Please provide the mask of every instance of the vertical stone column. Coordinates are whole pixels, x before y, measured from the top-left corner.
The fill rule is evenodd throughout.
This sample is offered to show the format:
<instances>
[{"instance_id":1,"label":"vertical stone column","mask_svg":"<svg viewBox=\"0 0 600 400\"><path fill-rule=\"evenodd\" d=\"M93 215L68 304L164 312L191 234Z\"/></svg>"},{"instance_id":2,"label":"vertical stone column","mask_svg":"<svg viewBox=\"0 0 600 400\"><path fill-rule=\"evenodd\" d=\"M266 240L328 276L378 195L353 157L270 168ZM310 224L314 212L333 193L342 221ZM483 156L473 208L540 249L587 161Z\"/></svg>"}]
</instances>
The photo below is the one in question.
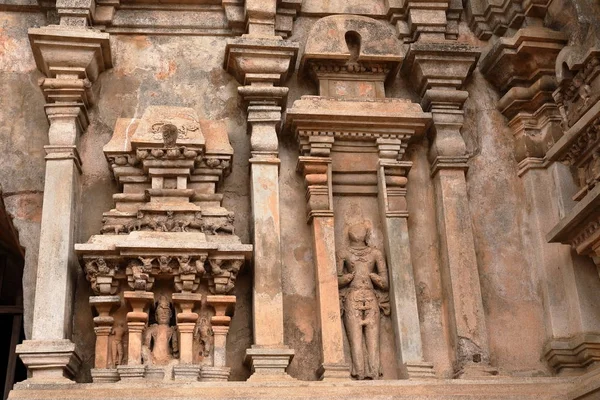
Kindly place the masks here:
<instances>
[{"instance_id":1,"label":"vertical stone column","mask_svg":"<svg viewBox=\"0 0 600 400\"><path fill-rule=\"evenodd\" d=\"M279 204L279 165L277 132L280 126L282 109L286 102L288 88L275 86L283 83L293 69L298 48L298 44L286 42L277 37L263 37L259 35L249 34L228 43L225 58L225 68L243 85L238 91L247 107L251 149L251 198L253 218L254 260L253 315L254 345L247 351L246 360L251 366L253 373L251 380L266 380L289 379L285 371L295 352L284 344L281 242ZM254 7L266 7L268 2L251 1L247 5L247 9Z\"/></svg>"},{"instance_id":2,"label":"vertical stone column","mask_svg":"<svg viewBox=\"0 0 600 400\"><path fill-rule=\"evenodd\" d=\"M128 341L128 353L127 365L119 365L117 369L121 379L130 379L143 378L145 373L146 366L142 364L142 358L143 332L147 325L148 319L148 312L146 312L146 307L154 301L154 295L152 292L138 291L126 291L123 296L133 310L127 313Z\"/></svg>"},{"instance_id":3,"label":"vertical stone column","mask_svg":"<svg viewBox=\"0 0 600 400\"><path fill-rule=\"evenodd\" d=\"M326 381L350 379L349 367L345 361L343 333L340 308L336 260L332 184L331 158L327 157L333 143L333 137L316 137L317 145L311 149L311 154L319 154L325 156L300 156L298 162L298 170L303 174L307 187L307 193L308 223L312 226L313 238L313 252L315 259L315 277L321 338L321 352L322 360L319 372L322 380Z\"/></svg>"},{"instance_id":4,"label":"vertical stone column","mask_svg":"<svg viewBox=\"0 0 600 400\"><path fill-rule=\"evenodd\" d=\"M454 352L456 377L472 378L494 375L498 372L490 366L487 332L468 200L465 172L468 167L465 143L460 133L464 120L463 106L469 92L461 90L466 79L472 71L479 57L479 50L457 43L417 43L412 44L402 67L403 73L409 77L421 95L423 110L432 112L433 122L429 155L436 199L437 226L440 242L441 276L444 293L449 302L448 313L449 333Z\"/></svg>"},{"instance_id":5,"label":"vertical stone column","mask_svg":"<svg viewBox=\"0 0 600 400\"><path fill-rule=\"evenodd\" d=\"M102 71L112 66L108 35L87 28L94 3L90 0L83 1L61 0L56 5L60 20L60 26L33 28L28 31L33 53L38 69L47 76L39 82L47 102L45 109L50 124L49 133L49 145L45 146L46 156L46 170L35 296L32 332L32 337L17 348L17 352L29 370L31 381L56 382L69 382L78 367L80 361L71 338L73 284L78 264L73 248L76 232L81 164L77 148L80 136L88 126L87 110L92 102L91 85Z\"/></svg>"},{"instance_id":6,"label":"vertical stone column","mask_svg":"<svg viewBox=\"0 0 600 400\"><path fill-rule=\"evenodd\" d=\"M413 163L405 161L397 161L404 150L400 139L387 139L379 138L377 142L379 153L378 178L378 196L384 235L384 243L388 264L390 293L391 313L397 350L397 364L406 367L405 374L412 379L435 378L433 364L424 361L413 267L411 257L408 227L408 213L406 199L407 174Z\"/></svg>"},{"instance_id":7,"label":"vertical stone column","mask_svg":"<svg viewBox=\"0 0 600 400\"><path fill-rule=\"evenodd\" d=\"M87 115L80 105L66 105L52 104L46 106L46 112L50 122L49 137L50 144L46 146L46 166L44 200L41 228L32 337L16 348L22 359L31 372L33 380L59 381L73 376L81 361L75 351L75 345L68 339L71 335L73 284L78 266L77 259L73 252L73 239L75 227L81 161L76 147L78 136L87 126Z\"/></svg>"},{"instance_id":8,"label":"vertical stone column","mask_svg":"<svg viewBox=\"0 0 600 400\"><path fill-rule=\"evenodd\" d=\"M176 317L177 325L177 330L179 334L179 350L180 356L179 360L180 364L173 367L174 380L190 380L194 381L198 380L200 369L200 365L193 365L193 338L194 332L198 318L198 314L193 311L194 306L202 301L202 295L195 293L173 293L172 298L173 302L176 306L178 312Z\"/></svg>"},{"instance_id":9,"label":"vertical stone column","mask_svg":"<svg viewBox=\"0 0 600 400\"><path fill-rule=\"evenodd\" d=\"M89 303L98 311L98 316L94 317L96 339L95 352L95 362L94 367L91 371L93 382L114 382L119 380L117 370L111 367L111 350L109 338L113 328L114 318L110 315L112 311L120 305L121 301L119 296L90 296ZM112 359L112 364L116 361Z\"/></svg>"},{"instance_id":10,"label":"vertical stone column","mask_svg":"<svg viewBox=\"0 0 600 400\"><path fill-rule=\"evenodd\" d=\"M211 323L214 336L213 355L213 367L202 366L202 381L227 381L230 374L230 368L226 366L226 341L231 321L231 317L226 313L235 306L236 300L235 296L231 295L209 295L207 298L207 304L213 307L215 311L215 315L211 317Z\"/></svg>"},{"instance_id":11,"label":"vertical stone column","mask_svg":"<svg viewBox=\"0 0 600 400\"><path fill-rule=\"evenodd\" d=\"M457 377L469 378L495 374L496 370L489 366L489 351L486 325L469 208L465 175L467 164L466 149L460 133L464 118L462 110L437 109L434 105L431 110L433 115L435 138L430 150L431 172L435 190L438 228L442 266L442 279L443 289L450 301L451 307L450 323L453 343L456 352L455 373ZM451 95L462 96L465 100L469 93L462 91L457 91Z\"/></svg>"}]
</instances>

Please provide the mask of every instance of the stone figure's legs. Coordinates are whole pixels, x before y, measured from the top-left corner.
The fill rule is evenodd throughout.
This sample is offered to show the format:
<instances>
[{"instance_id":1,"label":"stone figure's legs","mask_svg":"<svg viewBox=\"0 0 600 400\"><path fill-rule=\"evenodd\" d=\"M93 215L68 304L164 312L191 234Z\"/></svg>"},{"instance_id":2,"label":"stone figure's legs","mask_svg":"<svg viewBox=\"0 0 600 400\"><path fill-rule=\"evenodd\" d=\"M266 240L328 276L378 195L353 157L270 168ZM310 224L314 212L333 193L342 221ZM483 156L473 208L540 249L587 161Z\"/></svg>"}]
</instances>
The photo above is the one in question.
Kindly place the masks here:
<instances>
[{"instance_id":1,"label":"stone figure's legs","mask_svg":"<svg viewBox=\"0 0 600 400\"><path fill-rule=\"evenodd\" d=\"M366 311L368 314L368 318L366 318L364 329L365 337L365 342L367 350L367 355L368 367L366 371L366 376L375 379L379 379L380 365L379 341L380 325L380 313L376 299L366 302L366 304L371 304L371 309Z\"/></svg>"}]
</instances>

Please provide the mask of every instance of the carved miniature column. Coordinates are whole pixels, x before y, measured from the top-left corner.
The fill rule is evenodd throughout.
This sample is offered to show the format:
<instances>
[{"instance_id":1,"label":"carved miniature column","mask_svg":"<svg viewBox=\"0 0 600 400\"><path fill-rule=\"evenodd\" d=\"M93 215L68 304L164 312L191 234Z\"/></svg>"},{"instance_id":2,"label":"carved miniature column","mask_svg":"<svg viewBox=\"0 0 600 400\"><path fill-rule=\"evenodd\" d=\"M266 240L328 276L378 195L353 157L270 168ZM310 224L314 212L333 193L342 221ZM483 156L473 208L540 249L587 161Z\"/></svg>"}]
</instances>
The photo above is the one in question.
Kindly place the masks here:
<instances>
[{"instance_id":1,"label":"carved miniature column","mask_svg":"<svg viewBox=\"0 0 600 400\"><path fill-rule=\"evenodd\" d=\"M174 293L172 296L173 302L176 306L178 311L176 316L177 326L177 330L179 334L179 351L180 355L179 360L180 364L173 367L174 380L186 380L197 381L200 373L200 365L193 364L193 347L194 333L199 314L193 311L194 307L202 302L202 294L187 291L182 293Z\"/></svg>"},{"instance_id":2,"label":"carved miniature column","mask_svg":"<svg viewBox=\"0 0 600 400\"><path fill-rule=\"evenodd\" d=\"M322 361L319 372L322 380L348 380L350 376L349 367L345 361L343 332L339 302L338 280L335 253L335 240L331 169L331 160L329 156L334 137L316 137L311 140L310 156L300 156L298 160L298 169L304 176L307 188L308 221L312 228L313 234L313 248L315 260L315 276L321 337L321 347Z\"/></svg>"},{"instance_id":3,"label":"carved miniature column","mask_svg":"<svg viewBox=\"0 0 600 400\"><path fill-rule=\"evenodd\" d=\"M16 349L30 373L32 381L60 382L73 375L80 361L71 339L73 282L78 266L73 250L78 205L79 189L80 160L77 147L80 135L84 132L88 124L87 110L91 103L91 85L102 71L111 67L111 58L108 34L88 29L89 18L94 2L88 1L77 5L65 0L56 3L61 25L29 29L29 35L33 53L38 69L47 77L39 81L47 103L45 108L50 124L49 133L49 145L45 146L46 156L46 171L35 297L32 336Z\"/></svg>"},{"instance_id":4,"label":"carved miniature column","mask_svg":"<svg viewBox=\"0 0 600 400\"><path fill-rule=\"evenodd\" d=\"M380 204L379 208L383 225L386 255L389 263L389 276L391 312L397 348L402 350L398 354L398 365L405 364L407 376L411 379L435 378L433 364L424 361L413 269L411 258L408 227L408 212L406 198L407 175L413 163L406 161L397 161L405 150L401 139L390 139L378 138L377 143L379 154L378 177L378 195Z\"/></svg>"},{"instance_id":5,"label":"carved miniature column","mask_svg":"<svg viewBox=\"0 0 600 400\"><path fill-rule=\"evenodd\" d=\"M94 382L114 382L119 380L118 374L115 368L110 368L119 362L113 358L117 355L112 353L109 339L113 331L114 318L111 316L111 312L121 304L121 300L119 296L90 296L89 303L97 309L98 315L94 319L96 338L94 369L91 370L92 377Z\"/></svg>"},{"instance_id":6,"label":"carved miniature column","mask_svg":"<svg viewBox=\"0 0 600 400\"><path fill-rule=\"evenodd\" d=\"M284 41L280 37L270 36L272 27L266 19L274 17L274 1L250 1L247 5L249 34L229 42L226 49L225 68L243 85L237 89L247 107L251 149L251 197L253 217L254 255L253 320L254 344L247 352L247 359L254 373L250 379L290 379L285 370L295 352L284 345L281 243L279 205L279 166L277 133L281 120L281 112L286 103L288 88L275 86L283 84L294 68L298 45Z\"/></svg>"},{"instance_id":7,"label":"carved miniature column","mask_svg":"<svg viewBox=\"0 0 600 400\"><path fill-rule=\"evenodd\" d=\"M138 379L144 377L146 366L142 364L142 346L143 340L142 336L148 321L148 313L146 309L154 300L154 294L150 292L137 291L127 291L123 293L124 297L126 301L132 309L127 315L128 339L128 350L127 365L119 365L117 368L121 379Z\"/></svg>"},{"instance_id":8,"label":"carved miniature column","mask_svg":"<svg viewBox=\"0 0 600 400\"><path fill-rule=\"evenodd\" d=\"M422 98L422 105L425 110L430 110L433 116L432 140L429 155L436 196L438 231L440 241L441 271L443 288L449 301L449 318L451 342L455 352L455 376L465 378L494 375L498 372L489 365L488 340L467 193L465 172L468 167L465 143L460 132L464 119L463 105L468 96L468 92L461 90L464 82L473 69L479 56L479 51L463 44L445 43L417 43L411 45L402 68L404 74L413 81ZM439 78L442 68L444 79Z\"/></svg>"},{"instance_id":9,"label":"carved miniature column","mask_svg":"<svg viewBox=\"0 0 600 400\"><path fill-rule=\"evenodd\" d=\"M202 369L202 381L227 381L230 373L230 368L226 366L226 341L229 330L229 326L231 322L231 317L226 314L232 310L236 302L235 296L229 295L207 295L207 304L215 309L215 315L210 319L214 336L213 359L213 364L212 368L204 366Z\"/></svg>"}]
</instances>

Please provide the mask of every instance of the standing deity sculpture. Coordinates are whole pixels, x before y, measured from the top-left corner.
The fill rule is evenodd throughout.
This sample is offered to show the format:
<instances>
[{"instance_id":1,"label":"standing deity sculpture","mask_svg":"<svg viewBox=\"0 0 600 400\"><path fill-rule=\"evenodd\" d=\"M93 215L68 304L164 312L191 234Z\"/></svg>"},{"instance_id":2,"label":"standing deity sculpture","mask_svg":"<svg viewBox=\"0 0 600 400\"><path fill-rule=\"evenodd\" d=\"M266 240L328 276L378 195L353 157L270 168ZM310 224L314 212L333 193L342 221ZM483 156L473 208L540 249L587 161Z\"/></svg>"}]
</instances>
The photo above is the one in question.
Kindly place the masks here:
<instances>
[{"instance_id":1,"label":"standing deity sculpture","mask_svg":"<svg viewBox=\"0 0 600 400\"><path fill-rule=\"evenodd\" d=\"M348 229L348 244L337 255L337 263L338 283L342 305L343 319L349 342L352 362L351 375L357 379L378 379L382 374L380 362L380 321L381 311L385 315L389 315L388 274L385 259L381 251L369 244L371 231L366 222L352 224Z\"/></svg>"},{"instance_id":2,"label":"standing deity sculpture","mask_svg":"<svg viewBox=\"0 0 600 400\"><path fill-rule=\"evenodd\" d=\"M170 303L166 297L160 296L156 305L156 309L155 313L156 323L146 328L144 335L144 348L143 352L144 356L144 360L146 364L162 365L168 364L178 353L178 344L176 328L169 325L172 314Z\"/></svg>"},{"instance_id":3,"label":"standing deity sculpture","mask_svg":"<svg viewBox=\"0 0 600 400\"><path fill-rule=\"evenodd\" d=\"M214 335L208 318L204 316L199 318L194 329L194 338L198 344L198 350L199 356L205 358L209 356L212 348L213 335Z\"/></svg>"},{"instance_id":4,"label":"standing deity sculpture","mask_svg":"<svg viewBox=\"0 0 600 400\"><path fill-rule=\"evenodd\" d=\"M124 352L123 339L125 334L127 330L123 325L123 323L119 323L114 326L111 329L112 340L111 345L111 351L112 363L114 367L121 365L123 365L124 359Z\"/></svg>"}]
</instances>

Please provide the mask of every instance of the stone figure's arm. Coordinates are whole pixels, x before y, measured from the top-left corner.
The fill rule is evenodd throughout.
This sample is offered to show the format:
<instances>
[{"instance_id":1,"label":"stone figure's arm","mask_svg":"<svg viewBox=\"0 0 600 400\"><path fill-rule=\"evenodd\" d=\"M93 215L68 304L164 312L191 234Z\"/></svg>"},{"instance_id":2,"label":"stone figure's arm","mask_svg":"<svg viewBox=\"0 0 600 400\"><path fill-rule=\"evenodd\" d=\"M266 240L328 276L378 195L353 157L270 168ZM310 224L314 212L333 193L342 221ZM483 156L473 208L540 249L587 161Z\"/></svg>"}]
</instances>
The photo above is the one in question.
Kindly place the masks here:
<instances>
[{"instance_id":1,"label":"stone figure's arm","mask_svg":"<svg viewBox=\"0 0 600 400\"><path fill-rule=\"evenodd\" d=\"M388 290L389 288L388 274L387 267L384 255L378 250L374 252L375 257L375 261L377 273L371 273L370 277L372 281L379 289L384 290Z\"/></svg>"},{"instance_id":2,"label":"stone figure's arm","mask_svg":"<svg viewBox=\"0 0 600 400\"><path fill-rule=\"evenodd\" d=\"M344 273L344 269L348 266L345 255L342 253L336 255L337 272L338 278L338 286L343 287L349 284L353 280L355 273L348 268L348 273Z\"/></svg>"},{"instance_id":3,"label":"stone figure's arm","mask_svg":"<svg viewBox=\"0 0 600 400\"><path fill-rule=\"evenodd\" d=\"M172 352L174 355L178 353L179 352L178 339L178 334L176 328L172 328L171 343L172 348Z\"/></svg>"},{"instance_id":4,"label":"stone figure's arm","mask_svg":"<svg viewBox=\"0 0 600 400\"><path fill-rule=\"evenodd\" d=\"M150 326L148 327L147 327L143 334L143 345L149 348L150 348L151 344L152 337L152 333L154 330L154 326Z\"/></svg>"}]
</instances>

